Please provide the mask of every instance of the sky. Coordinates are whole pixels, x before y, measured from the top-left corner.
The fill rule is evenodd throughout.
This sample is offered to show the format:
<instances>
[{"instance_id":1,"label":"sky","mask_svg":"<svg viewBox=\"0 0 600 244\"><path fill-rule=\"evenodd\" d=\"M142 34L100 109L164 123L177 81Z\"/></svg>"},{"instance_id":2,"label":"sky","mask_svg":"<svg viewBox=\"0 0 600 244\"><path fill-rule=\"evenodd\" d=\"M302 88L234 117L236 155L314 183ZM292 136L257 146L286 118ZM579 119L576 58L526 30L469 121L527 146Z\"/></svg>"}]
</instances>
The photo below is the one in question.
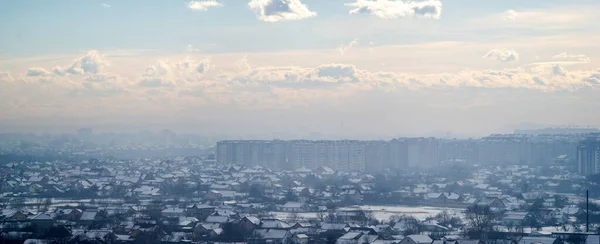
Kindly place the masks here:
<instances>
[{"instance_id":1,"label":"sky","mask_svg":"<svg viewBox=\"0 0 600 244\"><path fill-rule=\"evenodd\" d=\"M460 137L475 137L493 133L511 132L514 128L560 126L600 127L600 17L598 0L405 0L195 0L0 0L0 132L71 132L81 127L91 127L97 131L124 132L169 129L179 133L215 133L233 135L318 134L349 138L449 135Z\"/></svg>"}]
</instances>

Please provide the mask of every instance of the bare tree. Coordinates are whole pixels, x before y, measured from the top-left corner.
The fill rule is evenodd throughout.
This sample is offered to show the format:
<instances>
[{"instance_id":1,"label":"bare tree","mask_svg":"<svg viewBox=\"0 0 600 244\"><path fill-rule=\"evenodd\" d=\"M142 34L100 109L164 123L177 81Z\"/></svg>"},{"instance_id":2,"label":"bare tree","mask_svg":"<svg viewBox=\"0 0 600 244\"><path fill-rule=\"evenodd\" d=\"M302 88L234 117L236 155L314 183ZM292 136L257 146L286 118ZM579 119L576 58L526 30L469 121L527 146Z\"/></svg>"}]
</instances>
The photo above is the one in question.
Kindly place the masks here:
<instances>
[{"instance_id":1,"label":"bare tree","mask_svg":"<svg viewBox=\"0 0 600 244\"><path fill-rule=\"evenodd\" d=\"M506 225L507 230L510 232L514 229L518 229L513 225L515 224L511 221L512 222L508 222Z\"/></svg>"},{"instance_id":2,"label":"bare tree","mask_svg":"<svg viewBox=\"0 0 600 244\"><path fill-rule=\"evenodd\" d=\"M321 222L323 222L324 221L326 216L325 212L321 211L318 211L316 214L317 219Z\"/></svg>"},{"instance_id":3,"label":"bare tree","mask_svg":"<svg viewBox=\"0 0 600 244\"><path fill-rule=\"evenodd\" d=\"M461 224L461 222L460 218L456 216L452 216L448 211L444 210L432 218L437 221L439 225L450 227L448 226L452 226L454 227L457 225Z\"/></svg>"},{"instance_id":4,"label":"bare tree","mask_svg":"<svg viewBox=\"0 0 600 244\"><path fill-rule=\"evenodd\" d=\"M288 217L290 220L295 222L296 221L299 219L299 216L297 211L293 211L289 213Z\"/></svg>"},{"instance_id":5,"label":"bare tree","mask_svg":"<svg viewBox=\"0 0 600 244\"><path fill-rule=\"evenodd\" d=\"M35 200L35 205L37 209L38 210L42 209L44 204L44 199L39 197L36 197Z\"/></svg>"},{"instance_id":6,"label":"bare tree","mask_svg":"<svg viewBox=\"0 0 600 244\"><path fill-rule=\"evenodd\" d=\"M377 219L375 217L374 213L371 211L367 211L363 212L365 213L365 219L368 225L369 224L377 224Z\"/></svg>"},{"instance_id":7,"label":"bare tree","mask_svg":"<svg viewBox=\"0 0 600 244\"><path fill-rule=\"evenodd\" d=\"M331 223L335 222L337 215L336 210L334 209L330 209L327 211L327 215L326 217L327 221L331 222Z\"/></svg>"},{"instance_id":8,"label":"bare tree","mask_svg":"<svg viewBox=\"0 0 600 244\"><path fill-rule=\"evenodd\" d=\"M45 200L44 198L44 204L43 202L44 208L44 210L47 211L52 204L52 200L50 198L46 198Z\"/></svg>"},{"instance_id":9,"label":"bare tree","mask_svg":"<svg viewBox=\"0 0 600 244\"><path fill-rule=\"evenodd\" d=\"M400 227L399 231L401 231L403 235L420 234L422 230L422 226L421 222L414 217L410 215L395 215L390 217L389 222L392 226L397 224L401 226Z\"/></svg>"},{"instance_id":10,"label":"bare tree","mask_svg":"<svg viewBox=\"0 0 600 244\"><path fill-rule=\"evenodd\" d=\"M465 214L468 226L466 234L470 237L484 239L487 234L492 231L493 223L495 216L494 212L491 210L490 206L484 205L480 205L477 204L467 207Z\"/></svg>"},{"instance_id":11,"label":"bare tree","mask_svg":"<svg viewBox=\"0 0 600 244\"><path fill-rule=\"evenodd\" d=\"M17 198L13 198L10 202L11 207L15 208L19 208L25 205L25 198L21 197L15 197Z\"/></svg>"}]
</instances>

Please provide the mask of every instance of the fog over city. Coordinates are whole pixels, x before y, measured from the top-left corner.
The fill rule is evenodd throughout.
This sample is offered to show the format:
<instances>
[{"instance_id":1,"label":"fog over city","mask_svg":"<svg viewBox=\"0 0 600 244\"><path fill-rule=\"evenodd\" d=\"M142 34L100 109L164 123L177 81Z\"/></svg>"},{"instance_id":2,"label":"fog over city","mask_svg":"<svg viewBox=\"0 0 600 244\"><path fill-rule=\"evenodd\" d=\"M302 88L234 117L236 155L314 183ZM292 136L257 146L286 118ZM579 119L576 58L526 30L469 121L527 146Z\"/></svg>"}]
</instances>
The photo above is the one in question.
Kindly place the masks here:
<instances>
[{"instance_id":1,"label":"fog over city","mask_svg":"<svg viewBox=\"0 0 600 244\"><path fill-rule=\"evenodd\" d=\"M599 0L80 0L0 0L0 233L0 244L93 244L174 243L322 244L600 244L600 43Z\"/></svg>"}]
</instances>

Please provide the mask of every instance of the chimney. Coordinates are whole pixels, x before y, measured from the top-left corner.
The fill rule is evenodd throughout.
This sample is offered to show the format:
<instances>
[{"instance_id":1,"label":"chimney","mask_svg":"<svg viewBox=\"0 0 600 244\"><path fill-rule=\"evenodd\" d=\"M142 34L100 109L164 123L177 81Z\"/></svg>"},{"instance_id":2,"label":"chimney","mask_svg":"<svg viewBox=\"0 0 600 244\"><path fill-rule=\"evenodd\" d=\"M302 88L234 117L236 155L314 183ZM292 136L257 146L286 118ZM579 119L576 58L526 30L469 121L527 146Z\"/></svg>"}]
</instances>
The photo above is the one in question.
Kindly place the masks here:
<instances>
[{"instance_id":1,"label":"chimney","mask_svg":"<svg viewBox=\"0 0 600 244\"><path fill-rule=\"evenodd\" d=\"M589 232L589 190L586 190L586 232Z\"/></svg>"}]
</instances>

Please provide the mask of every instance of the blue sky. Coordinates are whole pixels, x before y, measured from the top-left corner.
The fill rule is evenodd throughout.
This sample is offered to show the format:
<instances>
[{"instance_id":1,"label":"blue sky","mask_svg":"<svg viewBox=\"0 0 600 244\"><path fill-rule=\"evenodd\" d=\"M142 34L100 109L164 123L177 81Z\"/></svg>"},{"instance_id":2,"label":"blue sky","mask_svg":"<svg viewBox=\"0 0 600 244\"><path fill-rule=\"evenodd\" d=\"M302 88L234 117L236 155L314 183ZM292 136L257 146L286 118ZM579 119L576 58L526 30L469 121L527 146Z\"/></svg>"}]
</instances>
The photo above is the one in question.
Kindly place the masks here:
<instances>
[{"instance_id":1,"label":"blue sky","mask_svg":"<svg viewBox=\"0 0 600 244\"><path fill-rule=\"evenodd\" d=\"M328 133L334 135L390 135L452 131L459 135L476 135L509 130L511 125L521 124L600 126L600 119L587 113L598 108L600 39L600 20L595 11L600 5L597 1L533 0L528 1L430 0L401 1L385 0L216 0L181 1L161 0L96 0L26 1L0 0L0 98L5 120L0 126L3 131L51 130L58 128L65 130L86 126L99 127L109 131L143 127L154 129L177 127L188 132L274 133L291 131ZM448 123L436 121L442 113ZM321 118L322 123L311 120L312 116ZM340 121L345 121L345 129L339 128Z\"/></svg>"},{"instance_id":2,"label":"blue sky","mask_svg":"<svg viewBox=\"0 0 600 244\"><path fill-rule=\"evenodd\" d=\"M348 1L303 1L318 16L300 21L288 21L275 24L263 22L257 19L254 13L248 9L247 2L240 0L220 0L223 6L211 8L210 11L194 11L186 7L186 2L166 0L126 1L65 0L57 1L16 1L2 0L0 12L3 21L0 25L0 30L7 35L0 40L4 53L14 55L31 55L37 53L71 52L86 49L155 49L175 51L190 43L200 46L219 43L219 52L236 51L241 52L336 47L339 43L357 38L375 38L382 44L401 44L436 40L462 41L493 36L494 32L488 33L492 26L487 26L488 30L481 30L476 36L436 35L432 33L421 38L416 37L402 38L401 34L406 35L411 33L392 33L373 30L360 32L367 33L359 37L353 34L351 30L344 30L341 34L333 36L321 35L312 31L316 26L352 21L374 21L368 16L347 15L349 8L342 5ZM493 1L455 0L444 4L443 19L439 21L423 20L425 27L435 29L456 30L473 18L504 12L509 9L532 9L555 8L561 4L582 5L587 1ZM386 21L401 26L407 19L395 19ZM370 28L366 26L354 26L360 28ZM102 4L111 5L106 9ZM343 24L342 28L352 28ZM526 32L536 32L535 28Z\"/></svg>"}]
</instances>

